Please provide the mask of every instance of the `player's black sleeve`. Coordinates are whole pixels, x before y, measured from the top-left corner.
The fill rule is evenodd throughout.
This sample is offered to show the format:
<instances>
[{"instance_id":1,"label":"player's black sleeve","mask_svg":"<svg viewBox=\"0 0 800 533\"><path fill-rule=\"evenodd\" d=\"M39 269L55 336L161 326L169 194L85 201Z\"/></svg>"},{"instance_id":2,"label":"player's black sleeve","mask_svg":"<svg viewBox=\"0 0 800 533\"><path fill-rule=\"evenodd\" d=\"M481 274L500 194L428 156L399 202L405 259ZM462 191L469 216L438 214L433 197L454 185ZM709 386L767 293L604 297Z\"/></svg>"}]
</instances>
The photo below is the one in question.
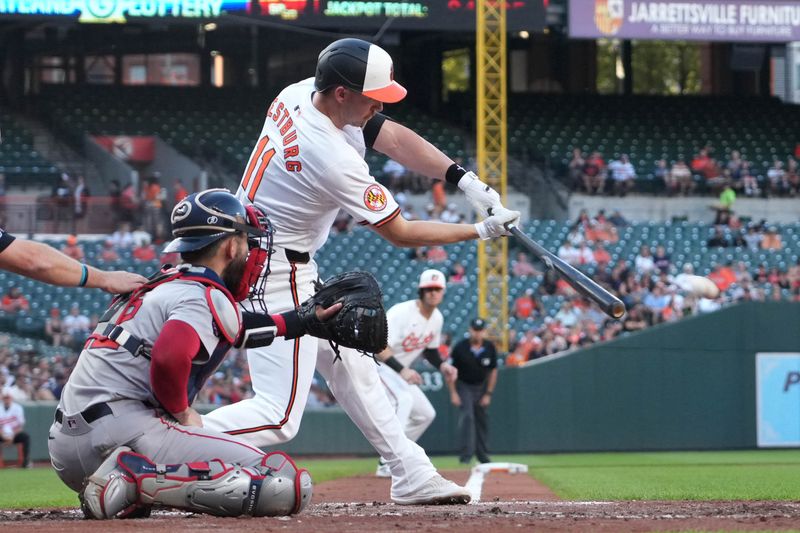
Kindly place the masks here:
<instances>
[{"instance_id":1,"label":"player's black sleeve","mask_svg":"<svg viewBox=\"0 0 800 533\"><path fill-rule=\"evenodd\" d=\"M382 114L378 113L366 123L363 129L365 143L368 148L372 148L377 137L384 123L389 118Z\"/></svg>"},{"instance_id":2,"label":"player's black sleeve","mask_svg":"<svg viewBox=\"0 0 800 533\"><path fill-rule=\"evenodd\" d=\"M270 315L258 313L242 312L242 332L235 345L237 347L251 348L267 346L271 344L277 334L277 327L275 322Z\"/></svg>"},{"instance_id":3,"label":"player's black sleeve","mask_svg":"<svg viewBox=\"0 0 800 533\"><path fill-rule=\"evenodd\" d=\"M8 233L0 227L0 253L6 249L15 239L15 237Z\"/></svg>"},{"instance_id":4,"label":"player's black sleeve","mask_svg":"<svg viewBox=\"0 0 800 533\"><path fill-rule=\"evenodd\" d=\"M439 353L438 350L432 348L428 348L423 351L422 355L434 368L439 369L439 368L443 362Z\"/></svg>"}]
</instances>

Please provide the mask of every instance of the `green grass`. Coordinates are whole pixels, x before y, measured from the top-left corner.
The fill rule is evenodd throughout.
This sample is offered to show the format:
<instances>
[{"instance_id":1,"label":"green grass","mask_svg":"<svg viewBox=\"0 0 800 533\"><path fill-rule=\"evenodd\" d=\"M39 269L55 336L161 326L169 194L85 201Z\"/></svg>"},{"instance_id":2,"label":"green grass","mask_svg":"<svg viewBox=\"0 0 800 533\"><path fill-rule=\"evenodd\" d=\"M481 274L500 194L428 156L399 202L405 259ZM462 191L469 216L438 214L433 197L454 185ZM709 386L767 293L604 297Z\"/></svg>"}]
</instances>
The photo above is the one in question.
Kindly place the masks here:
<instances>
[{"instance_id":1,"label":"green grass","mask_svg":"<svg viewBox=\"0 0 800 533\"><path fill-rule=\"evenodd\" d=\"M21 509L51 507L78 507L78 496L60 481L52 468L46 467L38 467L30 469L0 469L0 509Z\"/></svg>"},{"instance_id":2,"label":"green grass","mask_svg":"<svg viewBox=\"0 0 800 533\"><path fill-rule=\"evenodd\" d=\"M499 455L492 457L495 461L524 463L529 466L531 474L562 498L582 500L800 500L800 450L757 450L758 451L624 453L529 455ZM77 506L77 497L61 482L50 468L41 467L28 470L0 469L0 509ZM344 477L375 472L376 460L372 458L346 459L299 459L298 463L309 470L316 483ZM454 457L437 457L432 459L437 468L445 470L465 469Z\"/></svg>"},{"instance_id":3,"label":"green grass","mask_svg":"<svg viewBox=\"0 0 800 533\"><path fill-rule=\"evenodd\" d=\"M532 475L564 499L588 500L800 500L800 450L754 450L750 451L570 454L527 456L498 456L493 460L505 460L527 464Z\"/></svg>"}]
</instances>

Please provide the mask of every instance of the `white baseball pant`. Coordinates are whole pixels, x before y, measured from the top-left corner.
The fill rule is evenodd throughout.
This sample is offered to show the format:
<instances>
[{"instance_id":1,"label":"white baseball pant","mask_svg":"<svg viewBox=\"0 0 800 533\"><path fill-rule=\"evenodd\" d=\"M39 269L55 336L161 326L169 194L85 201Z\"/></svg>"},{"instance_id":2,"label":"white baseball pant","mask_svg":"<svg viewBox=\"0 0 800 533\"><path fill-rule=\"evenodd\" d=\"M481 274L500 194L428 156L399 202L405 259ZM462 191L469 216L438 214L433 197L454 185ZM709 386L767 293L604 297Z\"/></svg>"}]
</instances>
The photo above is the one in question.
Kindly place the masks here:
<instances>
[{"instance_id":1,"label":"white baseball pant","mask_svg":"<svg viewBox=\"0 0 800 533\"><path fill-rule=\"evenodd\" d=\"M407 438L379 379L375 362L354 350L341 348L341 359L334 361L335 354L327 341L308 336L293 340L277 339L269 346L247 351L251 377L255 397L214 410L202 418L206 427L237 436L256 446L270 446L291 440L298 432L316 367L325 379L338 402L376 450L387 461L392 473L391 497L409 495L437 473L423 449ZM313 284L318 278L316 262L305 264L287 261L284 250L277 248L271 259L271 272L268 278L265 299L270 313L278 313L292 309L315 293Z\"/></svg>"},{"instance_id":2,"label":"white baseball pant","mask_svg":"<svg viewBox=\"0 0 800 533\"><path fill-rule=\"evenodd\" d=\"M381 365L378 370L379 377L385 388L389 399L394 407L398 418L403 425L406 436L411 440L416 442L434 420L436 412L429 400L419 386L409 384L394 370L385 365Z\"/></svg>"}]
</instances>

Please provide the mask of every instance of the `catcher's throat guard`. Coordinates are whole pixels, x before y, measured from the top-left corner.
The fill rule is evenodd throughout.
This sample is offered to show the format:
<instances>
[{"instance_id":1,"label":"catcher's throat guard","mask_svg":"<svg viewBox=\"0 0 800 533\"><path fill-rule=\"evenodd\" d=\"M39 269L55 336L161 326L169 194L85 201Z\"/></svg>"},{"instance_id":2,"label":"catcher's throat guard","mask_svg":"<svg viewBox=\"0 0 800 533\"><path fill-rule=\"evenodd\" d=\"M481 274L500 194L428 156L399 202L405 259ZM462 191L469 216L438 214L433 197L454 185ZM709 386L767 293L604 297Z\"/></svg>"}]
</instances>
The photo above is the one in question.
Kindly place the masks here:
<instances>
[{"instance_id":1,"label":"catcher's throat guard","mask_svg":"<svg viewBox=\"0 0 800 533\"><path fill-rule=\"evenodd\" d=\"M248 242L249 252L245 268L238 287L231 291L237 302L241 302L249 298L263 300L266 281L270 271L270 262L273 251L272 247L273 241L274 229L265 211L257 205L249 205L245 207L249 225L258 228L259 232L255 234L248 234Z\"/></svg>"}]
</instances>

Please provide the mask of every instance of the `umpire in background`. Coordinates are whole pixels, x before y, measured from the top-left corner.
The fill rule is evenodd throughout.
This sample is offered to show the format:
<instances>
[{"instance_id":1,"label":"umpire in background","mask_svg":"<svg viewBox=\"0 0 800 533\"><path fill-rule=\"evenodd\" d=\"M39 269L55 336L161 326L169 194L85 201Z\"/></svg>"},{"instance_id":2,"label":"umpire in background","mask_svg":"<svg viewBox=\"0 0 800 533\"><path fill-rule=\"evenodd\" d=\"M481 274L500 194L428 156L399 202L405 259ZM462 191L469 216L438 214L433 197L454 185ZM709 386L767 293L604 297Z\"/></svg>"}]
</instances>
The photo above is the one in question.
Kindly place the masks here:
<instances>
[{"instance_id":1,"label":"umpire in background","mask_svg":"<svg viewBox=\"0 0 800 533\"><path fill-rule=\"evenodd\" d=\"M491 341L485 339L486 323L482 318L476 318L470 324L469 337L456 344L451 351L452 364L458 371L458 379L453 383L448 384L453 405L459 408L460 462L467 464L475 454L480 463L490 463L487 444L488 434L488 418L487 409L490 404L497 380L497 354L495 346Z\"/></svg>"}]
</instances>

